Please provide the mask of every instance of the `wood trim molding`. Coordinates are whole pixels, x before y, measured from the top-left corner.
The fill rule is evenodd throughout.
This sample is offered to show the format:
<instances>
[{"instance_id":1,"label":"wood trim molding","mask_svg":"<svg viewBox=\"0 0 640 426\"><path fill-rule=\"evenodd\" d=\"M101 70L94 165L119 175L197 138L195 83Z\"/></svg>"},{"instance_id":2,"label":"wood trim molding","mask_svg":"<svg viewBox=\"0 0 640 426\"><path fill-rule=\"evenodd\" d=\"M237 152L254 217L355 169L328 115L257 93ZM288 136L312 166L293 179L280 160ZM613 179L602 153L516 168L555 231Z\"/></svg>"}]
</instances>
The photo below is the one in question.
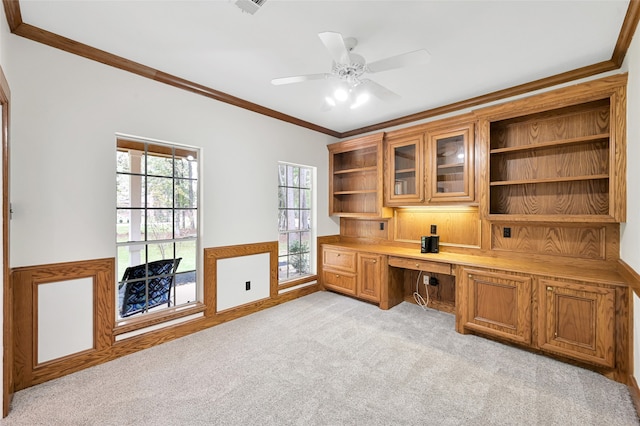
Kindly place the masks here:
<instances>
[{"instance_id":1,"label":"wood trim molding","mask_svg":"<svg viewBox=\"0 0 640 426\"><path fill-rule=\"evenodd\" d=\"M612 55L611 61L615 63L618 67L622 66L625 57L640 19L640 0L630 0L628 8Z\"/></svg>"},{"instance_id":2,"label":"wood trim molding","mask_svg":"<svg viewBox=\"0 0 640 426\"><path fill-rule=\"evenodd\" d=\"M628 379L628 387L630 396L638 417L640 417L640 389L638 386L638 384L633 375L630 375Z\"/></svg>"},{"instance_id":3,"label":"wood trim molding","mask_svg":"<svg viewBox=\"0 0 640 426\"><path fill-rule=\"evenodd\" d=\"M3 294L3 372L3 417L7 417L13 396L13 353L12 314L13 310L10 268L10 248L9 244L10 228L9 167L9 134L10 112L10 92L8 82L2 68L0 68L0 103L2 107L2 121L1 125L2 141L2 231L3 240L2 242L3 254L2 258L3 264L2 272Z\"/></svg>"},{"instance_id":4,"label":"wood trim molding","mask_svg":"<svg viewBox=\"0 0 640 426\"><path fill-rule=\"evenodd\" d=\"M26 23L22 23L12 28L12 33L37 42L110 66L126 71L184 90L263 115L335 137L339 137L340 133L285 114L222 92L161 71L76 41L42 29ZM14 9L17 2L9 1ZM5 0L5 11L7 6L7 1Z\"/></svg>"},{"instance_id":5,"label":"wood trim molding","mask_svg":"<svg viewBox=\"0 0 640 426\"><path fill-rule=\"evenodd\" d=\"M270 292L269 299L277 298L278 294L278 241L257 243L239 245L208 248L204 248L204 300L206 307L205 316L210 317L218 314L217 305L217 262L219 259L232 258L250 255L268 253L270 254Z\"/></svg>"},{"instance_id":6,"label":"wood trim molding","mask_svg":"<svg viewBox=\"0 0 640 426\"><path fill-rule=\"evenodd\" d=\"M613 52L611 59L530 82L460 101L368 126L345 132L337 132L216 90L160 71L58 35L22 22L19 0L3 0L5 12L11 32L22 37L127 71L185 90L302 127L341 139L355 136L370 132L414 122L504 99L537 90L619 69L625 56L640 18L640 0L631 0Z\"/></svg>"},{"instance_id":7,"label":"wood trim molding","mask_svg":"<svg viewBox=\"0 0 640 426\"><path fill-rule=\"evenodd\" d=\"M113 336L115 304L115 258L102 259L16 268L12 272L14 306L13 325L14 340L13 344L14 356L13 371L16 391L85 368L85 359L99 359L113 344ZM82 278L93 278L93 348L82 352L38 364L36 360L37 320L37 285L73 280Z\"/></svg>"},{"instance_id":8,"label":"wood trim molding","mask_svg":"<svg viewBox=\"0 0 640 426\"><path fill-rule=\"evenodd\" d=\"M618 268L620 273L625 280L627 284L639 298L640 296L640 275L629 265L623 260L619 258L618 263Z\"/></svg>"}]
</instances>

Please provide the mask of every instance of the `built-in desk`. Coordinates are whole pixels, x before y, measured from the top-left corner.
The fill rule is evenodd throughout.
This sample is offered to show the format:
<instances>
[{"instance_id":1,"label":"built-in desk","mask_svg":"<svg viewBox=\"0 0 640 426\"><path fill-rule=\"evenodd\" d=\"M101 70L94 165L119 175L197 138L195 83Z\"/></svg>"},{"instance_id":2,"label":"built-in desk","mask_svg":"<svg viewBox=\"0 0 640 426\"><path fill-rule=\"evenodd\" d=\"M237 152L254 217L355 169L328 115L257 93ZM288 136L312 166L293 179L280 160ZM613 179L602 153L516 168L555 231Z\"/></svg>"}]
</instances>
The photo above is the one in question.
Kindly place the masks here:
<instances>
[{"instance_id":1,"label":"built-in desk","mask_svg":"<svg viewBox=\"0 0 640 426\"><path fill-rule=\"evenodd\" d=\"M419 249L387 245L339 242L323 245L321 284L326 288L376 303L383 309L389 309L405 300L409 301L421 274L434 274L441 278L441 289L430 289L435 296L431 307L453 313L456 317L456 330L462 334L473 333L512 343L565 360L580 363L619 381L626 382L629 373L630 289L616 263L559 258L554 261L542 258L502 257L442 252L438 253L420 253ZM356 283L352 290L345 291L340 285L344 283ZM348 271L342 265L345 258L352 259ZM360 295L364 288L371 290L364 296Z\"/></svg>"}]
</instances>

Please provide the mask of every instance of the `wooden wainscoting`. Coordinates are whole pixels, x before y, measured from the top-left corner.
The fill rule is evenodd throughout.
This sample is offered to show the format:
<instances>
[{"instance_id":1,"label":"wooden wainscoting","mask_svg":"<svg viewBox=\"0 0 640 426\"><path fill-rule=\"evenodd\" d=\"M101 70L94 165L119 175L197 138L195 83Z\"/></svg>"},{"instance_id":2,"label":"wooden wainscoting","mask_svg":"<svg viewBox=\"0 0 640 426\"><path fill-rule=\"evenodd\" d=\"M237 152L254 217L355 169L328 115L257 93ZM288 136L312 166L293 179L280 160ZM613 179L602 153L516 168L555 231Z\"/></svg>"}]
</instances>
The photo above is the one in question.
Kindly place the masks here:
<instances>
[{"instance_id":1,"label":"wooden wainscoting","mask_svg":"<svg viewBox=\"0 0 640 426\"><path fill-rule=\"evenodd\" d=\"M112 345L115 319L115 297L114 280L115 263L113 258L16 268L12 272L14 311L13 319L14 381L15 390L19 390L84 368L88 365L94 365ZM38 332L38 290L40 286L58 282L76 280L84 278L93 279L93 348L77 353L68 355L42 363L37 362Z\"/></svg>"},{"instance_id":2,"label":"wooden wainscoting","mask_svg":"<svg viewBox=\"0 0 640 426\"><path fill-rule=\"evenodd\" d=\"M203 316L186 318L183 322L149 330L122 340L115 341L115 259L113 258L14 268L11 275L13 314L10 322L12 326L14 359L12 371L15 379L11 392L41 383L194 333L205 329L318 291L319 287L317 283L279 293L277 267L277 242L267 242L205 249L204 282L204 297L205 307ZM93 307L93 344L90 348L39 363L37 349L38 329L38 286L81 279L92 279ZM270 286L268 298L216 313L216 261L220 259L255 254L270 253Z\"/></svg>"},{"instance_id":3,"label":"wooden wainscoting","mask_svg":"<svg viewBox=\"0 0 640 426\"><path fill-rule=\"evenodd\" d=\"M495 222L491 223L491 250L515 253L537 254L598 260L617 261L619 252L619 224L572 224L568 223L558 224L533 224ZM505 237L504 229L509 227L510 237Z\"/></svg>"}]
</instances>

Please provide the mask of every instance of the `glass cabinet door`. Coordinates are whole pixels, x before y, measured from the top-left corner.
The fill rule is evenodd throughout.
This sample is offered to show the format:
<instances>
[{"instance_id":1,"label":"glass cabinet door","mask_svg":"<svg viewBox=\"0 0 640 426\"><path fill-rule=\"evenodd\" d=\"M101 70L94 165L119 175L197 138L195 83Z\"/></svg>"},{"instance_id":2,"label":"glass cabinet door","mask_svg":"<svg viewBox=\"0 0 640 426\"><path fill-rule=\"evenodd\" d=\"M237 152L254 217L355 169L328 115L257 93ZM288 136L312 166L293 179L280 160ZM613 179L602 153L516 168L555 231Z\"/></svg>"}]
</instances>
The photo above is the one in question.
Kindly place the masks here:
<instances>
[{"instance_id":1,"label":"glass cabinet door","mask_svg":"<svg viewBox=\"0 0 640 426\"><path fill-rule=\"evenodd\" d=\"M473 125L470 124L462 128L430 135L430 153L432 168L431 173L430 196L429 202L448 201L473 201L474 197L473 178L473 151L472 147Z\"/></svg>"},{"instance_id":2,"label":"glass cabinet door","mask_svg":"<svg viewBox=\"0 0 640 426\"><path fill-rule=\"evenodd\" d=\"M389 141L387 147L387 163L389 166L388 177L386 189L386 205L399 205L415 203L424 201L424 185L422 160L423 142L423 135L417 135Z\"/></svg>"}]
</instances>

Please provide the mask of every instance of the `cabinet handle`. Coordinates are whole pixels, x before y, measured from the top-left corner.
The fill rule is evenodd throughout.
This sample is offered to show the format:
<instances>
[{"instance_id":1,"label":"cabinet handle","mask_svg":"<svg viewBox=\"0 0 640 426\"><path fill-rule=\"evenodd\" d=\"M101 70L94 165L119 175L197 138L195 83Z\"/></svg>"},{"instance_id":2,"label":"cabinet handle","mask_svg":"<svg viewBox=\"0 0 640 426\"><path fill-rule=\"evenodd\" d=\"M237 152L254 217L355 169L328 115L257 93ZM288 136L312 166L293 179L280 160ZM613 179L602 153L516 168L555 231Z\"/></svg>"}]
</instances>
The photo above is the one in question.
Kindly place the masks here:
<instances>
[{"instance_id":1,"label":"cabinet handle","mask_svg":"<svg viewBox=\"0 0 640 426\"><path fill-rule=\"evenodd\" d=\"M553 291L553 287L549 286L547 286L546 289L548 291Z\"/></svg>"},{"instance_id":2,"label":"cabinet handle","mask_svg":"<svg viewBox=\"0 0 640 426\"><path fill-rule=\"evenodd\" d=\"M415 268L419 268L419 266L420 266L417 262L415 266L417 267Z\"/></svg>"},{"instance_id":3,"label":"cabinet handle","mask_svg":"<svg viewBox=\"0 0 640 426\"><path fill-rule=\"evenodd\" d=\"M336 278L339 278L341 276L338 274L336 274Z\"/></svg>"},{"instance_id":4,"label":"cabinet handle","mask_svg":"<svg viewBox=\"0 0 640 426\"><path fill-rule=\"evenodd\" d=\"M373 263L376 263L377 261L378 260L373 260Z\"/></svg>"},{"instance_id":5,"label":"cabinet handle","mask_svg":"<svg viewBox=\"0 0 640 426\"><path fill-rule=\"evenodd\" d=\"M342 254L339 253L337 253L337 257L338 257Z\"/></svg>"}]
</instances>

